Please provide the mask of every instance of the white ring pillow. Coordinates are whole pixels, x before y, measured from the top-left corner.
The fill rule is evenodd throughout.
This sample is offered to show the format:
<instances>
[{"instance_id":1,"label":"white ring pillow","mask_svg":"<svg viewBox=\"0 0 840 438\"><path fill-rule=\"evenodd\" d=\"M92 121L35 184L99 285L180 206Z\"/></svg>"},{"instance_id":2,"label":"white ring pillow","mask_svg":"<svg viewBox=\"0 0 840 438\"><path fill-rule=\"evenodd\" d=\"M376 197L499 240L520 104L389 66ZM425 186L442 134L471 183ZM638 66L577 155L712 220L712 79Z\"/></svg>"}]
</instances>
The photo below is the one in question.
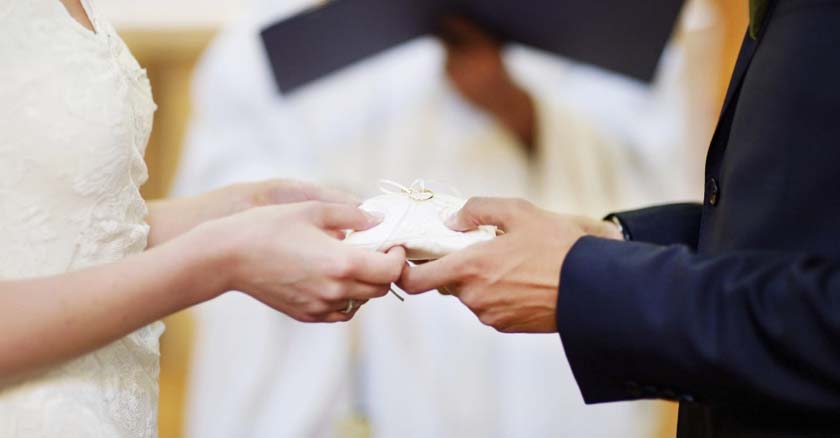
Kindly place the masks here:
<instances>
[{"instance_id":1,"label":"white ring pillow","mask_svg":"<svg viewBox=\"0 0 840 438\"><path fill-rule=\"evenodd\" d=\"M490 240L496 236L496 226L481 226L476 230L461 232L452 230L445 225L445 220L462 208L466 201L451 195L434 192L426 188L423 181L415 181L411 186L406 187L390 181L381 181L383 194L366 200L359 208L369 212L378 212L385 215L382 223L368 230L348 233L345 242L356 247L377 251L385 251L396 246L404 246L409 260L434 260L477 243ZM388 186L399 189L392 191Z\"/></svg>"}]
</instances>

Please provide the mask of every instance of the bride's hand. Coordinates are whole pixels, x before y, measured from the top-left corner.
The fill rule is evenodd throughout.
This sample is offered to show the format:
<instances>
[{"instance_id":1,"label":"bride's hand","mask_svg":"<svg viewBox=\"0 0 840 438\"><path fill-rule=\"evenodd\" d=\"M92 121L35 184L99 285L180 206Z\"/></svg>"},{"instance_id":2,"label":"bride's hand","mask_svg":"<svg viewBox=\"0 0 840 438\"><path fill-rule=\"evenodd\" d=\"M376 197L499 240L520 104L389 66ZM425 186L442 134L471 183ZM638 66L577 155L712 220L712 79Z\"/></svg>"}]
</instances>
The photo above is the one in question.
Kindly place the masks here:
<instances>
[{"instance_id":1,"label":"bride's hand","mask_svg":"<svg viewBox=\"0 0 840 438\"><path fill-rule=\"evenodd\" d=\"M218 242L209 246L218 252L220 258L217 264L225 277L224 289L242 291L297 320L307 322L333 322L350 320L360 305L373 298L385 295L393 282L398 279L406 259L403 248L394 248L386 254L356 249L342 243L343 229L362 230L377 225L382 219L370 215L352 205L321 202L304 202L293 204L257 208L200 226L194 232L203 233L202 240ZM351 299L354 304L350 313L344 313Z\"/></svg>"},{"instance_id":2,"label":"bride's hand","mask_svg":"<svg viewBox=\"0 0 840 438\"><path fill-rule=\"evenodd\" d=\"M359 201L353 196L343 192L322 187L313 183L291 180L275 179L259 182L235 184L196 196L179 198L150 202L148 222L150 224L149 247L157 246L185 232L202 223L235 214L256 207L308 201L319 201L352 205L358 205Z\"/></svg>"},{"instance_id":3,"label":"bride's hand","mask_svg":"<svg viewBox=\"0 0 840 438\"><path fill-rule=\"evenodd\" d=\"M293 203L309 201L319 201L352 205L359 205L360 201L356 197L344 192L324 187L315 183L295 180L278 179L256 182L234 184L205 194L198 197L199 201L215 214L217 218L240 212L255 207Z\"/></svg>"},{"instance_id":4,"label":"bride's hand","mask_svg":"<svg viewBox=\"0 0 840 438\"><path fill-rule=\"evenodd\" d=\"M215 297L228 290L240 290L300 321L343 321L351 318L354 312L342 313L354 299L353 311L370 298L382 296L400 275L406 256L401 247L384 254L356 249L340 241L345 229L362 230L380 222L352 205L314 201L293 204L261 207L202 224L167 244L120 261L55 276L0 281L0 387L42 368L96 349L165 316Z\"/></svg>"}]
</instances>

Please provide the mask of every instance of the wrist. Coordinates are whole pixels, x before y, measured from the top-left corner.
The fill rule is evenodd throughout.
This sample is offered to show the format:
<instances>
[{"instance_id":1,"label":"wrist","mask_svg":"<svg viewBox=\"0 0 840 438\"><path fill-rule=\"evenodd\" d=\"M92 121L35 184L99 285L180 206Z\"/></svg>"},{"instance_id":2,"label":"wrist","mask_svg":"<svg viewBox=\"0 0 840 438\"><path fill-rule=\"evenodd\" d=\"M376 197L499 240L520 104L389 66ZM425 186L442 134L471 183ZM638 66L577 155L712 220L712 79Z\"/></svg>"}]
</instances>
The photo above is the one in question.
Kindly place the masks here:
<instances>
[{"instance_id":1,"label":"wrist","mask_svg":"<svg viewBox=\"0 0 840 438\"><path fill-rule=\"evenodd\" d=\"M604 221L608 226L608 234L606 237L611 239L618 240L627 241L631 240L628 232L621 221L618 217L614 215L609 215Z\"/></svg>"},{"instance_id":2,"label":"wrist","mask_svg":"<svg viewBox=\"0 0 840 438\"><path fill-rule=\"evenodd\" d=\"M168 201L179 216L183 217L186 223L186 231L205 223L242 212L258 205L257 195L259 192L256 188L258 183L238 183L190 197L180 198Z\"/></svg>"},{"instance_id":3,"label":"wrist","mask_svg":"<svg viewBox=\"0 0 840 438\"><path fill-rule=\"evenodd\" d=\"M151 228L148 243L148 248L156 247L185 234L199 225L214 219L226 216L238 210L245 201L239 201L236 197L236 191L226 188L194 196L174 198L150 202L148 206L149 214L146 220Z\"/></svg>"},{"instance_id":4,"label":"wrist","mask_svg":"<svg viewBox=\"0 0 840 438\"><path fill-rule=\"evenodd\" d=\"M188 211L191 215L191 227L196 227L210 221L231 215L242 210L241 204L245 201L238 199L241 198L235 186L228 186L223 188L207 192L188 198L183 199L183 211Z\"/></svg>"},{"instance_id":5,"label":"wrist","mask_svg":"<svg viewBox=\"0 0 840 438\"><path fill-rule=\"evenodd\" d=\"M263 198L265 194L267 182L258 182L256 183L241 183L233 184L205 194L206 199L205 204L211 207L212 213L207 215L209 220L226 217L235 214L263 205L267 203Z\"/></svg>"},{"instance_id":6,"label":"wrist","mask_svg":"<svg viewBox=\"0 0 840 438\"><path fill-rule=\"evenodd\" d=\"M181 252L181 259L184 264L184 271L190 285L189 292L197 302L203 302L214 298L232 289L232 268L235 264L235 259L232 240L227 233L216 232L216 223L212 221L197 226L171 243L178 246L177 250Z\"/></svg>"}]
</instances>

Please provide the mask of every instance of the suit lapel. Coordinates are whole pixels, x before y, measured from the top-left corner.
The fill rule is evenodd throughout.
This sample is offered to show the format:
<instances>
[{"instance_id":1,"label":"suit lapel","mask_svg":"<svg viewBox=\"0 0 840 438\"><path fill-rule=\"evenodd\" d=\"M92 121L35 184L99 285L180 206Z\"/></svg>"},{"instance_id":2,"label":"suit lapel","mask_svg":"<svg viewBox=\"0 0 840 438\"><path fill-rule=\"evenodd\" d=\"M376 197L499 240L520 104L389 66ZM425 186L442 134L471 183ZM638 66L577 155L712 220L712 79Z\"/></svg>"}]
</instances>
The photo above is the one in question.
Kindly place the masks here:
<instances>
[{"instance_id":1,"label":"suit lapel","mask_svg":"<svg viewBox=\"0 0 840 438\"><path fill-rule=\"evenodd\" d=\"M769 7L770 0L750 0L749 8L750 18L750 24L749 31L752 39L757 39L761 29L763 26Z\"/></svg>"}]
</instances>

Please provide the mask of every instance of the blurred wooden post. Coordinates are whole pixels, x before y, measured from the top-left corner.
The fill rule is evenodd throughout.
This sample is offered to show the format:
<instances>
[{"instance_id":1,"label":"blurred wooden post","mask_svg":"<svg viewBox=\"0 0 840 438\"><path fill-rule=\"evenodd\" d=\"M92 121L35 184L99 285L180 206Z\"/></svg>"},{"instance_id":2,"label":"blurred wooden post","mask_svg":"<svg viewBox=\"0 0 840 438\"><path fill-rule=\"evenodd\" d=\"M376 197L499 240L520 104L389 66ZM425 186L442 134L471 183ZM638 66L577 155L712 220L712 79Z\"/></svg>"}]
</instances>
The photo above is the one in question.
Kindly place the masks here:
<instances>
[{"instance_id":1,"label":"blurred wooden post","mask_svg":"<svg viewBox=\"0 0 840 438\"><path fill-rule=\"evenodd\" d=\"M177 168L182 145L190 115L190 84L194 67L199 57L211 40L215 32L210 29L186 29L188 30L132 31L120 32L122 36L138 60L148 71L158 109L155 116L153 132L147 149L146 160L150 170L150 179L142 189L145 199L156 199L167 195Z\"/></svg>"},{"instance_id":2,"label":"blurred wooden post","mask_svg":"<svg viewBox=\"0 0 840 438\"><path fill-rule=\"evenodd\" d=\"M212 39L214 31L207 29L188 29L184 30L159 30L123 31L121 35L139 61L148 71L158 109L155 115L154 127L145 158L149 168L150 178L141 191L147 200L162 198L168 195L176 172L190 114L190 84L194 67L200 55ZM159 429L159 438L178 438L184 436L184 415L191 349L193 340L193 323L187 311L166 318L167 329L161 340L161 354Z\"/></svg>"},{"instance_id":3,"label":"blurred wooden post","mask_svg":"<svg viewBox=\"0 0 840 438\"><path fill-rule=\"evenodd\" d=\"M720 100L722 104L736 61L740 47L748 25L748 0L715 0L721 12L724 25L724 32L725 32L720 75L721 81L721 88L719 91Z\"/></svg>"}]
</instances>

